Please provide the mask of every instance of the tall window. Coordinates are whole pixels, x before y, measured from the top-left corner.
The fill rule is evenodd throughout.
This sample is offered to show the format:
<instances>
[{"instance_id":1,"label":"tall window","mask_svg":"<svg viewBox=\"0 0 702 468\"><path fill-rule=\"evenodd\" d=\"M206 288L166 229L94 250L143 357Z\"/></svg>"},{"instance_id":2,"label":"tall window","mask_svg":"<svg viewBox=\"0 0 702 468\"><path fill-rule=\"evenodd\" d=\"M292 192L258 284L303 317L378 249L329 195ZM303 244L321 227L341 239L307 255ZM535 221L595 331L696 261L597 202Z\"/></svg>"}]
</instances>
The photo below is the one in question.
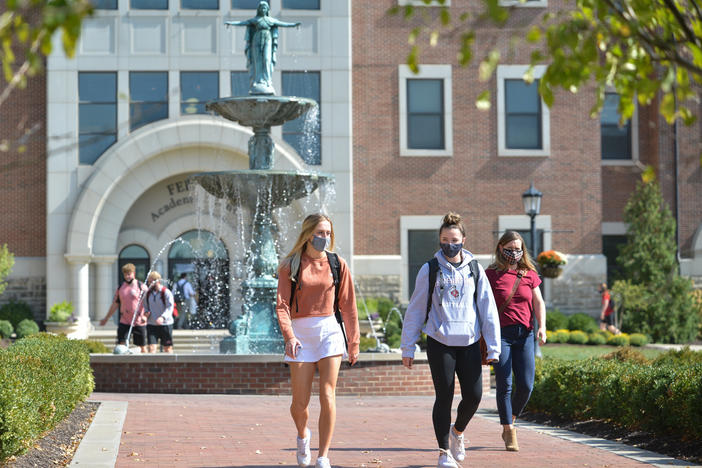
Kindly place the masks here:
<instances>
[{"instance_id":1,"label":"tall window","mask_svg":"<svg viewBox=\"0 0 702 468\"><path fill-rule=\"evenodd\" d=\"M151 122L168 118L168 76L167 72L130 72L130 131L134 131L138 128Z\"/></svg>"},{"instance_id":2,"label":"tall window","mask_svg":"<svg viewBox=\"0 0 702 468\"><path fill-rule=\"evenodd\" d=\"M136 269L135 277L144 283L146 279L146 275L150 268L150 258L148 252L142 247L136 244L132 244L123 248L119 255L118 264L118 271L117 280L118 286L124 280L121 271L122 266L128 263L130 263L134 265Z\"/></svg>"},{"instance_id":3,"label":"tall window","mask_svg":"<svg viewBox=\"0 0 702 468\"><path fill-rule=\"evenodd\" d=\"M78 77L79 93L79 160L81 164L93 164L107 148L111 146L117 139L117 73L89 72L81 72Z\"/></svg>"},{"instance_id":4,"label":"tall window","mask_svg":"<svg viewBox=\"0 0 702 468\"><path fill-rule=\"evenodd\" d=\"M250 9L257 10L260 0L232 0L232 9Z\"/></svg>"},{"instance_id":5,"label":"tall window","mask_svg":"<svg viewBox=\"0 0 702 468\"><path fill-rule=\"evenodd\" d=\"M195 9L218 10L219 8L219 0L181 0L181 9Z\"/></svg>"},{"instance_id":6,"label":"tall window","mask_svg":"<svg viewBox=\"0 0 702 468\"><path fill-rule=\"evenodd\" d=\"M168 0L130 0L130 9L153 10L168 10Z\"/></svg>"},{"instance_id":7,"label":"tall window","mask_svg":"<svg viewBox=\"0 0 702 468\"><path fill-rule=\"evenodd\" d=\"M219 74L216 72L181 72L180 78L181 98L181 114L206 114L205 102L219 98Z\"/></svg>"},{"instance_id":8,"label":"tall window","mask_svg":"<svg viewBox=\"0 0 702 468\"><path fill-rule=\"evenodd\" d=\"M621 278L621 268L617 262L617 258L619 255L619 250L627 241L627 235L602 235L602 243L603 253L606 257L607 269L607 281L609 285L614 281Z\"/></svg>"},{"instance_id":9,"label":"tall window","mask_svg":"<svg viewBox=\"0 0 702 468\"><path fill-rule=\"evenodd\" d=\"M541 101L538 91L538 79L529 84L520 79L507 79L504 84L505 90L506 148L511 149L542 149L541 108Z\"/></svg>"},{"instance_id":10,"label":"tall window","mask_svg":"<svg viewBox=\"0 0 702 468\"><path fill-rule=\"evenodd\" d=\"M249 80L249 76L248 72L244 71L235 71L231 73L231 97L248 96L250 85Z\"/></svg>"},{"instance_id":11,"label":"tall window","mask_svg":"<svg viewBox=\"0 0 702 468\"><path fill-rule=\"evenodd\" d=\"M302 97L313 99L318 103L318 107L312 109L302 116L292 121L283 124L283 139L293 147L307 164L320 165L322 161L321 150L321 80L319 72L282 72L282 95Z\"/></svg>"},{"instance_id":12,"label":"tall window","mask_svg":"<svg viewBox=\"0 0 702 468\"><path fill-rule=\"evenodd\" d=\"M603 160L622 159L628 160L632 159L632 127L630 119L623 127L619 124L621 116L618 109L620 98L618 93L606 93L603 108L601 114L601 152Z\"/></svg>"},{"instance_id":13,"label":"tall window","mask_svg":"<svg viewBox=\"0 0 702 468\"><path fill-rule=\"evenodd\" d=\"M114 10L118 9L118 4L117 0L92 0L91 2L92 4L95 9Z\"/></svg>"},{"instance_id":14,"label":"tall window","mask_svg":"<svg viewBox=\"0 0 702 468\"><path fill-rule=\"evenodd\" d=\"M282 7L285 9L297 9L320 10L320 0L283 0Z\"/></svg>"},{"instance_id":15,"label":"tall window","mask_svg":"<svg viewBox=\"0 0 702 468\"><path fill-rule=\"evenodd\" d=\"M444 133L443 80L439 79L407 79L407 121L408 149L445 149Z\"/></svg>"},{"instance_id":16,"label":"tall window","mask_svg":"<svg viewBox=\"0 0 702 468\"><path fill-rule=\"evenodd\" d=\"M525 73L529 70L529 66L513 65L498 66L497 75L498 156L548 156L550 152L550 131L549 112L538 92L539 80L545 70L545 66L537 66L532 71L533 75L530 83L524 80Z\"/></svg>"},{"instance_id":17,"label":"tall window","mask_svg":"<svg viewBox=\"0 0 702 468\"><path fill-rule=\"evenodd\" d=\"M423 264L432 258L438 247L437 229L418 229L407 231L408 239L408 286L409 296L410 298L415 288L416 278L418 273Z\"/></svg>"}]
</instances>

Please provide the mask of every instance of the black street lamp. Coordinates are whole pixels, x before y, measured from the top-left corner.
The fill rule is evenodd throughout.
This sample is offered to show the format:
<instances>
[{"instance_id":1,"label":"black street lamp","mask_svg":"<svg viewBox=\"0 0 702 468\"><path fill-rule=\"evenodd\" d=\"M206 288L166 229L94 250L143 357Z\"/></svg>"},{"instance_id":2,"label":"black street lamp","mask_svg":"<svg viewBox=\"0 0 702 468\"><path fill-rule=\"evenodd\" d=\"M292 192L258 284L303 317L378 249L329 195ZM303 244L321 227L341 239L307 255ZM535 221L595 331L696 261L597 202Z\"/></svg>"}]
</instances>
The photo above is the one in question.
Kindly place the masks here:
<instances>
[{"instance_id":1,"label":"black street lamp","mask_svg":"<svg viewBox=\"0 0 702 468\"><path fill-rule=\"evenodd\" d=\"M535 217L540 213L541 201L543 194L534 187L533 180L528 190L522 194L522 197L524 206L525 214L530 217L531 246L531 255L534 260L538 254L536 251L536 236Z\"/></svg>"}]
</instances>

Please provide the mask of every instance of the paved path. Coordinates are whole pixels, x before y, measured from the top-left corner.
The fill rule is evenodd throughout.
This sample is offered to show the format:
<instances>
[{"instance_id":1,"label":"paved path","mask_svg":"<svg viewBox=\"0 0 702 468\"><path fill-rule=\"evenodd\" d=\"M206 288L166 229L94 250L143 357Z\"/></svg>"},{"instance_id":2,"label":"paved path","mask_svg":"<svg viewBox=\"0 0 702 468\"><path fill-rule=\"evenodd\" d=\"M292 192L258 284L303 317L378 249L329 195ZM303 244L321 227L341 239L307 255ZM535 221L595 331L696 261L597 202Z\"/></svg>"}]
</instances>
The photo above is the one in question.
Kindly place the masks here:
<instances>
[{"instance_id":1,"label":"paved path","mask_svg":"<svg viewBox=\"0 0 702 468\"><path fill-rule=\"evenodd\" d=\"M295 466L295 431L288 412L290 396L168 395L94 393L90 399L107 402L128 402L115 467L191 467L206 468ZM417 467L436 466L437 454L431 422L432 397L337 397L338 417L330 458L334 467ZM675 460L610 442L527 424L518 429L520 453L506 452L500 436L501 428L496 416L494 395L485 395L478 413L468 426L466 433L470 441L464 467L627 467L678 464ZM315 421L319 413L319 404L313 397L311 419ZM316 423L311 425L313 450L316 446ZM76 465L91 466L87 461L74 460ZM634 459L621 455L622 451L639 458ZM576 442L562 437L580 439Z\"/></svg>"}]
</instances>

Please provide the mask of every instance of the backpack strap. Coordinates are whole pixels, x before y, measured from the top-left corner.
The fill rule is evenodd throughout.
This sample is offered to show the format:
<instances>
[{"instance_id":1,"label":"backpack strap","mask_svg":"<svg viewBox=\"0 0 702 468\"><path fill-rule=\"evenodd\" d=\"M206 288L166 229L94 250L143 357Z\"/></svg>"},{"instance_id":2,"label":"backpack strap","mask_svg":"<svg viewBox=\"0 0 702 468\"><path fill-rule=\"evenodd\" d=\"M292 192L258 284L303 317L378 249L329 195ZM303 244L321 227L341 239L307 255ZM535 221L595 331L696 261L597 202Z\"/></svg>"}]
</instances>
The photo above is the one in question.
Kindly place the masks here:
<instances>
[{"instance_id":1,"label":"backpack strap","mask_svg":"<svg viewBox=\"0 0 702 468\"><path fill-rule=\"evenodd\" d=\"M345 347L348 351L348 342L343 324L343 320L339 308L340 271L340 262L337 254L332 252L326 251L327 258L329 263L332 274L335 293L334 302L334 311L336 319L340 326L344 340Z\"/></svg>"}]
</instances>

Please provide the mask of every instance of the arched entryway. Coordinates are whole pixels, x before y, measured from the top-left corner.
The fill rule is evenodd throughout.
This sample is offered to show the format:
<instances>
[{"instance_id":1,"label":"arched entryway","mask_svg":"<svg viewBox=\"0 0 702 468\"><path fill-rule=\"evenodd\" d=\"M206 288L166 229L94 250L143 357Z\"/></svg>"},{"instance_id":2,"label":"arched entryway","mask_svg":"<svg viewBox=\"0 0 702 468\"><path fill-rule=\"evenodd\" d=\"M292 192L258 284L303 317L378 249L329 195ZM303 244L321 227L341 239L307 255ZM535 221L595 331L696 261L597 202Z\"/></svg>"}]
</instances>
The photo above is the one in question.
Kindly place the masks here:
<instances>
[{"instance_id":1,"label":"arched entryway","mask_svg":"<svg viewBox=\"0 0 702 468\"><path fill-rule=\"evenodd\" d=\"M145 282L150 266L150 259L149 254L145 248L137 244L132 244L125 247L120 251L118 260L117 281L117 285L119 286L123 280L121 270L124 265L130 263L134 265L136 269L135 277L140 281Z\"/></svg>"}]
</instances>

